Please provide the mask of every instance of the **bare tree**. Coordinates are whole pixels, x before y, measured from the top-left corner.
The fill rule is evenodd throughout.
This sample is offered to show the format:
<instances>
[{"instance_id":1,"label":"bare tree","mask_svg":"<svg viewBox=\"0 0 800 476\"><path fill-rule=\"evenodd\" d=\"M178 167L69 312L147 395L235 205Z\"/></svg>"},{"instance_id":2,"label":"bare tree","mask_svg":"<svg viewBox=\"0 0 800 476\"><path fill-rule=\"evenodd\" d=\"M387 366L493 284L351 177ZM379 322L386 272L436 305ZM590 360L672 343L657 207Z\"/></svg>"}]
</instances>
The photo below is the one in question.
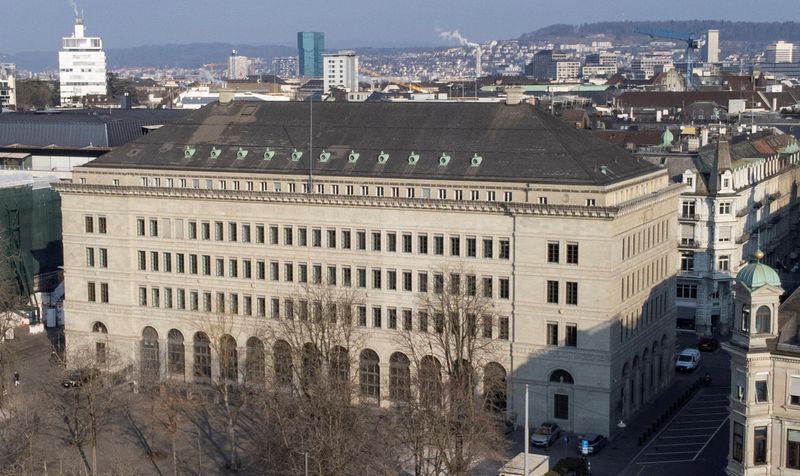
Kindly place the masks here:
<instances>
[{"instance_id":1,"label":"bare tree","mask_svg":"<svg viewBox=\"0 0 800 476\"><path fill-rule=\"evenodd\" d=\"M178 460L177 441L181 428L181 424L188 421L187 411L192 407L192 402L186 397L186 387L182 384L177 383L173 381L167 380L162 382L157 393L153 394L153 399L151 403L151 415L159 424L160 428L164 430L169 436L170 441L173 475L177 476L178 472Z\"/></svg>"},{"instance_id":2,"label":"bare tree","mask_svg":"<svg viewBox=\"0 0 800 476\"><path fill-rule=\"evenodd\" d=\"M284 313L266 322L262 334L270 349L266 374L265 390L261 395L259 408L266 431L259 438L259 454L267 474L302 474L307 460L311 474L345 475L361 473L386 474L393 472L395 460L387 421L371 396L354 402L359 395L358 364L358 351L363 348L364 336L354 321L355 315L363 305L361 296L355 292L320 285L307 287L283 302Z\"/></svg>"},{"instance_id":3,"label":"bare tree","mask_svg":"<svg viewBox=\"0 0 800 476\"><path fill-rule=\"evenodd\" d=\"M478 373L488 362L496 357L499 348L489 336L497 321L494 303L479 286L475 274L460 268L447 268L434 271L432 292L418 294L418 330L398 334L400 343L409 353L417 371L413 380L418 399L399 406L395 416L400 439L413 460L416 474L438 474L443 470L452 475L466 474L472 464L481 458L498 456L503 447L503 439L499 432L497 410L488 400L478 397ZM485 396L497 397L492 392Z\"/></svg>"},{"instance_id":4,"label":"bare tree","mask_svg":"<svg viewBox=\"0 0 800 476\"><path fill-rule=\"evenodd\" d=\"M91 450L91 464L84 462L93 475L98 474L97 459L98 444L101 435L107 428L107 424L116 416L124 414L129 408L129 390L126 384L124 375L129 372L130 366L112 349L104 348L101 353L93 346L73 348L70 352L69 369L64 370L64 382L68 389L55 395L56 399L56 408L67 425L72 437L72 441L83 456L83 447L88 443Z\"/></svg>"}]
</instances>

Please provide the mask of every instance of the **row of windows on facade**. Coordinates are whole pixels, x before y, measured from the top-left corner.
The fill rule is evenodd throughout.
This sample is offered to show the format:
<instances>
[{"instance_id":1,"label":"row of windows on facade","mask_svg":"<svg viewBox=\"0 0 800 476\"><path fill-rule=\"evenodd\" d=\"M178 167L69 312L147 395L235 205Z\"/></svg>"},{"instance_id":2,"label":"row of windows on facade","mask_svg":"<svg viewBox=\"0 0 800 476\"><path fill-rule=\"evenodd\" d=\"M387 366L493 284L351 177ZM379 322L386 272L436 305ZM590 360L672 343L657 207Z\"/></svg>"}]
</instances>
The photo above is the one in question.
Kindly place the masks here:
<instances>
[{"instance_id":1,"label":"row of windows on facade","mask_svg":"<svg viewBox=\"0 0 800 476\"><path fill-rule=\"evenodd\" d=\"M436 198L444 200L448 199L463 201L467 197L473 201L481 201L481 190L448 189L444 188L355 185L346 185L318 183L313 188L316 194L374 196L379 197L432 199ZM269 181L235 180L218 179L215 184L214 179L190 179L182 178L178 179L166 178L163 185L168 188L177 188L208 189L244 191L254 192L258 182L258 191L267 192L310 193L311 188L307 182L301 183L299 188L296 182L273 181L271 186ZM145 187L162 187L162 179L158 177L141 177L141 184ZM483 190L483 200L491 202L497 201L498 192L494 190ZM502 197L505 202L513 202L513 191L502 191ZM595 206L595 199L586 199L586 206ZM543 196L539 198L539 204L547 204L547 197ZM119 179L112 179L112 184L116 186L121 185Z\"/></svg>"},{"instance_id":2,"label":"row of windows on facade","mask_svg":"<svg viewBox=\"0 0 800 476\"><path fill-rule=\"evenodd\" d=\"M311 228L309 242L309 228L300 226L296 227L288 225L283 226L282 243L280 226L256 224L254 228L248 223L227 222L227 236L224 221L213 221L214 240L221 241L291 246L312 247L323 248L323 228ZM413 253L413 233L400 233L400 240L398 244L398 232L389 232L358 230L354 233L348 229L336 229L329 228L325 230L325 247L332 249L350 249L367 250L369 237L369 248L373 251L397 252L398 248L405 253ZM417 254L429 254L432 248L432 254L457 256L478 257L478 238L469 236L463 238L459 235L449 235L449 250L446 250L446 236L437 234L417 233ZM212 240L212 222L188 220L187 237L191 239ZM150 217L146 222L145 218L139 217L137 221L137 236L159 237L159 219ZM481 256L485 258L493 258L495 254L495 240L491 237L483 237L480 241L482 245ZM497 257L501 259L510 259L510 241L506 238L499 238ZM171 219L162 219L162 236L171 239ZM176 238L183 239L183 220L176 220ZM577 244L574 244L573 255L577 264Z\"/></svg>"},{"instance_id":3,"label":"row of windows on facade","mask_svg":"<svg viewBox=\"0 0 800 476\"><path fill-rule=\"evenodd\" d=\"M651 248L668 240L670 235L670 229L669 220L662 220L646 228L624 236L621 241L621 252L623 260L631 258Z\"/></svg>"},{"instance_id":4,"label":"row of windows on facade","mask_svg":"<svg viewBox=\"0 0 800 476\"><path fill-rule=\"evenodd\" d=\"M757 466L767 465L768 461L768 449L769 445L768 441L769 429L767 426L757 426L753 428L753 442L752 465ZM786 438L784 447L786 448L785 461L785 468L798 470L800 467L800 430L787 429L786 434ZM744 464L745 446L745 429L744 425L738 422L733 422L732 428L731 449L731 457L734 461Z\"/></svg>"},{"instance_id":5,"label":"row of windows on facade","mask_svg":"<svg viewBox=\"0 0 800 476\"><path fill-rule=\"evenodd\" d=\"M392 269L357 267L345 266L284 262L281 275L281 262L275 261L255 260L255 270L251 259L228 258L226 267L226 258L214 256L212 269L212 256L189 254L187 261L185 253L176 253L173 267L173 253L152 251L148 252L137 250L137 267L139 271L170 272L207 276L267 280L267 264L269 264L269 281L277 281L318 284L337 286L407 291L412 292L414 288L414 272L406 270L399 271ZM510 281L508 277L480 276L480 287L478 275L451 273L447 276L442 273L431 273L432 277L432 290L437 293L443 293L446 285L449 293L454 294L466 293L471 296L495 297L494 283L496 278L498 284L497 297L510 300ZM428 293L431 282L428 271L416 272L417 292ZM559 303L559 281L548 281L547 287L548 303ZM567 304L577 304L578 286L576 282L566 282ZM87 258L94 255L94 248L87 248ZM368 284L368 276L372 277Z\"/></svg>"},{"instance_id":6,"label":"row of windows on facade","mask_svg":"<svg viewBox=\"0 0 800 476\"><path fill-rule=\"evenodd\" d=\"M641 307L626 313L620 317L620 343L634 336L647 325L657 321L666 314L669 303L669 299L666 292L662 292L646 300Z\"/></svg>"},{"instance_id":7,"label":"row of windows on facade","mask_svg":"<svg viewBox=\"0 0 800 476\"><path fill-rule=\"evenodd\" d=\"M682 201L681 208L681 218L690 219L696 219L698 216L696 212L696 202L692 200L693 201ZM717 215L731 215L733 211L732 202L726 201L717 203Z\"/></svg>"},{"instance_id":8,"label":"row of windows on facade","mask_svg":"<svg viewBox=\"0 0 800 476\"><path fill-rule=\"evenodd\" d=\"M753 321L751 314L751 307L744 304L738 317L739 321L739 330L746 333L750 333L751 329L756 334L769 334L771 331L771 323L772 313L769 307L764 305L760 306L756 311L755 318ZM798 386L798 390L800 390L800 386Z\"/></svg>"},{"instance_id":9,"label":"row of windows on facade","mask_svg":"<svg viewBox=\"0 0 800 476\"><path fill-rule=\"evenodd\" d=\"M325 374L320 373L323 362L318 352L311 343L304 344L300 362L294 362L289 344L279 339L273 346L272 356L275 383L280 386L290 386L294 380L294 368L298 368L301 386L312 384ZM359 352L358 367L359 394L370 403L379 403L381 396L381 359L374 350L367 348ZM389 359L389 391L389 400L406 401L413 397L411 390L411 361L403 352L394 352ZM425 356L420 361L417 369L419 384L419 399L433 403L442 401L442 366L439 360L432 356ZM495 362L489 362L483 369L483 387L485 401L496 411L503 411L506 406L506 372L503 366ZM157 332L151 327L146 327L142 333L140 362L143 380L157 381L161 378L160 345ZM245 382L262 383L266 375L266 350L262 341L256 337L250 337L246 344L245 367L242 372ZM167 378L186 379L186 360L183 334L175 328L168 333L167 346ZM208 336L202 332L196 332L193 339L193 373L201 382L210 380L212 376L211 344ZM239 353L236 341L231 335L225 335L220 339L219 372L226 380L234 381L239 379ZM349 351L342 347L335 347L327 363L328 369L327 376L334 382L349 382L350 368ZM105 342L97 342L96 351L99 362L106 356ZM96 332L108 333L100 322L95 325Z\"/></svg>"},{"instance_id":10,"label":"row of windows on facade","mask_svg":"<svg viewBox=\"0 0 800 476\"><path fill-rule=\"evenodd\" d=\"M668 260L666 256L662 256L657 259L652 261L646 265L640 267L634 271L621 278L621 282L620 295L623 302L629 297L637 294L643 290L647 289L652 285L662 281L670 273L667 266Z\"/></svg>"},{"instance_id":11,"label":"row of windows on facade","mask_svg":"<svg viewBox=\"0 0 800 476\"><path fill-rule=\"evenodd\" d=\"M229 293L191 290L153 287L140 286L138 300L140 306L246 316L266 317L269 311L269 318L276 319L284 318L305 320L311 318L319 320L324 315L334 320L338 314L349 321L355 316L355 324L360 327L368 327L368 322L374 328L401 329L407 331L433 332L442 333L446 325L444 314L436 314L429 316L427 311L416 311L416 327L414 323L414 311L409 308L399 309L374 305L338 306L317 301L311 302L303 299L271 297L244 295L237 293ZM505 317L495 317L487 315L471 315L465 320L476 336L479 330L483 338L509 340L509 319ZM577 344L577 326L573 331L567 330L568 340ZM367 315L371 308L371 316ZM557 328L555 338L557 343Z\"/></svg>"},{"instance_id":12,"label":"row of windows on facade","mask_svg":"<svg viewBox=\"0 0 800 476\"><path fill-rule=\"evenodd\" d=\"M688 272L695 271L695 252L681 252L681 262L680 267L681 271ZM730 255L722 255L717 257L716 264L716 271L730 271ZM711 269L711 263L709 263L709 272Z\"/></svg>"}]
</instances>

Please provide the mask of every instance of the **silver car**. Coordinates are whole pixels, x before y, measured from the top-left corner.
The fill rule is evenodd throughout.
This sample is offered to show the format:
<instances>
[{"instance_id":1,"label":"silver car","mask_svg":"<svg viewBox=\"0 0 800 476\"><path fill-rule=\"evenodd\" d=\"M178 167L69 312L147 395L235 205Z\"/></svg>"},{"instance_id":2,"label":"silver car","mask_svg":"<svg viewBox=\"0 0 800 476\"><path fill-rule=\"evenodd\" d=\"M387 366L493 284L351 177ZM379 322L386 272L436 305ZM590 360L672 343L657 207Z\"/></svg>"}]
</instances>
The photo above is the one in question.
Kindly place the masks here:
<instances>
[{"instance_id":1,"label":"silver car","mask_svg":"<svg viewBox=\"0 0 800 476\"><path fill-rule=\"evenodd\" d=\"M561 431L557 423L549 422L545 422L540 427L536 428L530 438L530 443L535 446L549 447L556 441L561 433Z\"/></svg>"}]
</instances>

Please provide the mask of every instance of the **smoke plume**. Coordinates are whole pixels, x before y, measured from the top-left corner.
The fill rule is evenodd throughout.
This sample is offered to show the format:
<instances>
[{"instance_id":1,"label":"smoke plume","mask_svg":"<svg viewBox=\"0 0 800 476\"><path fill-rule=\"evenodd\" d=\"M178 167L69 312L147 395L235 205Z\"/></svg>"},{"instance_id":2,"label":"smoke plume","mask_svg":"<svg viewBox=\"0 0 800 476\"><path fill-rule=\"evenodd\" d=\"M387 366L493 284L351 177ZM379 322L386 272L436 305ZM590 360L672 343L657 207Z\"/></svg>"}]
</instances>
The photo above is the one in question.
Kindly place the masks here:
<instances>
[{"instance_id":1,"label":"smoke plume","mask_svg":"<svg viewBox=\"0 0 800 476\"><path fill-rule=\"evenodd\" d=\"M81 16L79 13L79 11L76 3L75 0L69 0L69 2L73 9L75 17L78 18L82 17Z\"/></svg>"},{"instance_id":2,"label":"smoke plume","mask_svg":"<svg viewBox=\"0 0 800 476\"><path fill-rule=\"evenodd\" d=\"M476 47L479 46L478 44L471 42L466 38L460 34L458 30L452 31L443 31L439 33L440 38L447 41L456 41L459 45L464 46Z\"/></svg>"}]
</instances>

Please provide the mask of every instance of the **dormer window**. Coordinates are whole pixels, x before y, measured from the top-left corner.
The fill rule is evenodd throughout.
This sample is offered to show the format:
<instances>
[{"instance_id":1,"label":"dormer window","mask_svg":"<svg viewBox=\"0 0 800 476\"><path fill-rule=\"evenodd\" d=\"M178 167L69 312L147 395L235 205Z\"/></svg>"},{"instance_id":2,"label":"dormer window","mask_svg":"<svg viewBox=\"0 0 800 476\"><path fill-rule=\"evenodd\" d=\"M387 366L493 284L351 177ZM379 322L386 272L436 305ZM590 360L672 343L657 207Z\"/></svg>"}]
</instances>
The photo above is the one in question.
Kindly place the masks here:
<instances>
[{"instance_id":1,"label":"dormer window","mask_svg":"<svg viewBox=\"0 0 800 476\"><path fill-rule=\"evenodd\" d=\"M756 312L755 329L755 333L760 334L767 334L771 332L771 309L767 306L760 306Z\"/></svg>"}]
</instances>

